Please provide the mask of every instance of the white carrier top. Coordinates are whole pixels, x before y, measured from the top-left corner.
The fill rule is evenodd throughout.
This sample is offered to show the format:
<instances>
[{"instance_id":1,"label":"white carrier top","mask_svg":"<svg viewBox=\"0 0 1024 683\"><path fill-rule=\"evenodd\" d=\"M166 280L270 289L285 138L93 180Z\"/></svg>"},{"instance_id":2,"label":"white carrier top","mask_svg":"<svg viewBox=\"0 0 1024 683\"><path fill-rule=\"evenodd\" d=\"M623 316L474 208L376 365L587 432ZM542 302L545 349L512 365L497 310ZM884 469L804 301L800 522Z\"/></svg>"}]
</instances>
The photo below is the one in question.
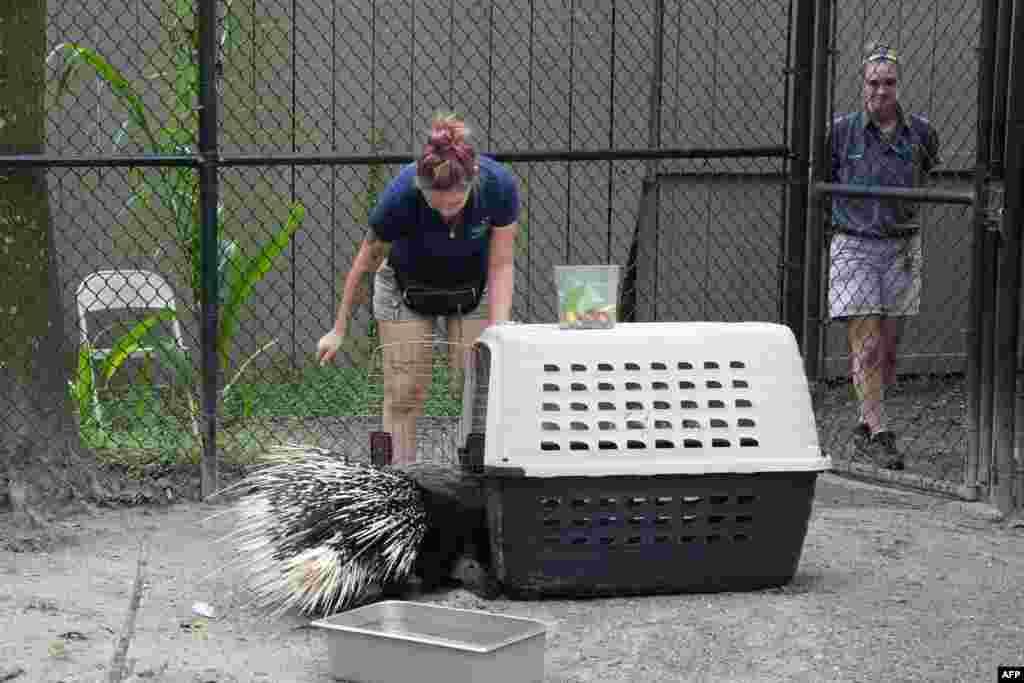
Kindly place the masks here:
<instances>
[{"instance_id":1,"label":"white carrier top","mask_svg":"<svg viewBox=\"0 0 1024 683\"><path fill-rule=\"evenodd\" d=\"M808 384L796 341L789 327L767 323L621 323L608 330L567 330L544 324L490 326L481 337L474 360L477 368L467 374L462 431L485 431L485 465L521 467L527 476L592 476L826 471L831 461L820 452Z\"/></svg>"}]
</instances>

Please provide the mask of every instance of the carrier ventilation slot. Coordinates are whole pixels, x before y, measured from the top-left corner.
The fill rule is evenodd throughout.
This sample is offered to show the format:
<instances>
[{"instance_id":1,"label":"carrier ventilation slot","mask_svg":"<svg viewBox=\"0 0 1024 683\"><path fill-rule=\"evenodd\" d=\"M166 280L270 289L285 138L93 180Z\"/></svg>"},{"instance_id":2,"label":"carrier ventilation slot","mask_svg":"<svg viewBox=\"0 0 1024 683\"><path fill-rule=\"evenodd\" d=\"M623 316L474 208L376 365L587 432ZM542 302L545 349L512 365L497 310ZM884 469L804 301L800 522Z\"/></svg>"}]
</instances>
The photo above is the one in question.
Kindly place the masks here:
<instances>
[{"instance_id":1,"label":"carrier ventilation slot","mask_svg":"<svg viewBox=\"0 0 1024 683\"><path fill-rule=\"evenodd\" d=\"M731 448L757 448L761 446L757 433L734 434L724 431L733 426L740 430L754 430L758 425L753 415L732 420L716 418L704 420L701 411L708 410L727 419L729 408L752 410L754 406L752 399L731 397L721 391L728 387L739 390L750 389L749 380L728 376L711 379L697 375L691 379L650 379L650 390L664 392L672 390L674 381L679 390L697 392L701 389L717 392L721 398L708 399L697 394L693 399L666 400L672 395L666 393L658 400L616 401L611 393L620 389L637 395L648 387L642 375L620 382L610 375L592 384L588 381L560 381L553 376L541 384L542 393L572 392L578 400L570 402L545 401L541 403L541 433L567 431L581 434L589 431L614 432L625 430L635 438L623 441L615 440L612 434L602 434L603 439L595 442L576 440L561 442L548 439L541 442L541 451L594 451L617 452L621 450ZM698 359L691 361L544 363L543 372L555 374L568 370L576 374L594 370L607 373L622 370L635 373L679 371L718 371L723 369L742 370L748 367L744 361L714 361ZM578 419L560 424L542 413L558 413L564 410L578 414ZM590 391L605 392L606 401L588 401L585 395ZM673 409L688 412L694 417L676 421L671 413ZM584 414L592 410L601 411L603 420L591 422ZM653 429L659 438L641 439L638 432ZM694 438L677 437L673 430L680 428ZM705 437L699 431L706 427L715 431ZM627 419L631 416L648 419Z\"/></svg>"}]
</instances>

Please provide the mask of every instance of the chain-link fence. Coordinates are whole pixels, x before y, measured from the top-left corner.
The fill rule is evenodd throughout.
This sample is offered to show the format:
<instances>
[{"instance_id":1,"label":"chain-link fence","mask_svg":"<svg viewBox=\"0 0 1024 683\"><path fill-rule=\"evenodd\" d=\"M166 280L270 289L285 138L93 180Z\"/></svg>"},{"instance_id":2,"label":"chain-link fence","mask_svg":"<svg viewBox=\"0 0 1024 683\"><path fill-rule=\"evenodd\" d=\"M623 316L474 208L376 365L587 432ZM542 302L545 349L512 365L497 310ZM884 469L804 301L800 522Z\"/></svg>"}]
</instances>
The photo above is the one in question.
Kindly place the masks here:
<instances>
[{"instance_id":1,"label":"chain-link fence","mask_svg":"<svg viewBox=\"0 0 1024 683\"><path fill-rule=\"evenodd\" d=\"M376 0L342 3L275 0L220 0L216 5L217 146L212 160L200 155L201 34L194 2L91 1L50 5L47 32L47 139L49 195L71 378L69 396L85 442L107 458L144 465L210 453L203 354L216 353L216 450L222 462L245 459L272 441L296 440L358 453L368 450L367 433L380 428L379 389L370 362L379 341L369 310L357 311L343 359L325 368L315 362L315 341L333 325L343 281L366 231L368 211L400 166L418 155L433 111L453 108L469 121L479 150L491 152L514 172L521 198L513 318L528 322L556 321L555 265L609 263L627 266L626 317L638 320L764 320L801 324L786 312L801 276L803 243L791 242L800 194L794 194L794 138L792 114L811 93L797 86L794 29L804 0L751 0L740 2L521 0L511 2ZM930 178L940 187L966 187L973 175L980 10L978 2L939 0L880 7L868 2L838 3L834 15L830 114L861 109L861 47L872 36L892 42L901 51L900 98L910 112L925 114L939 135L943 163ZM907 323L900 346L899 380L886 391L885 405L912 472L962 483L965 457L964 342L971 216L967 207L923 206L923 288L919 314ZM843 326L823 315L816 401L823 444L838 461L856 417ZM197 166L215 160L218 185L216 342L203 340L212 308L204 308L202 187ZM434 374L423 430L451 435L459 405L440 371ZM130 277L142 278L155 293L165 281L176 308L128 313ZM97 159L94 165L59 163L76 157ZM435 438L431 447L443 458L448 444ZM124 280L104 293L96 283Z\"/></svg>"},{"instance_id":2,"label":"chain-link fence","mask_svg":"<svg viewBox=\"0 0 1024 683\"><path fill-rule=\"evenodd\" d=\"M947 482L953 490L964 482L969 426L965 385L973 215L969 206L835 195L825 216L830 237L824 244L821 296L823 337L817 412L824 444L842 463L886 467ZM829 183L910 186L970 191L973 184L977 135L980 24L981 4L968 1L907 3L882 6L866 2L834 3L828 154ZM885 119L887 110L901 117L892 133L870 121ZM868 439L868 431L896 437ZM887 239L870 239L873 234L888 235Z\"/></svg>"}]
</instances>

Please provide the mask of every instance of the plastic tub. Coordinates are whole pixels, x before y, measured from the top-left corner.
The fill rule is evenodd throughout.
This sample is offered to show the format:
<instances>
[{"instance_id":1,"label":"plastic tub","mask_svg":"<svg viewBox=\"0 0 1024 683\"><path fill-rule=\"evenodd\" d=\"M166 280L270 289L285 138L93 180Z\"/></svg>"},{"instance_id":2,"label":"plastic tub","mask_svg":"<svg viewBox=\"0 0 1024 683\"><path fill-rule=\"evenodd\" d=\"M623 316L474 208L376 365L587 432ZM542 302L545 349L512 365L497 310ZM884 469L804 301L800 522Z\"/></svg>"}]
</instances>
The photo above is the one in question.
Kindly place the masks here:
<instances>
[{"instance_id":1,"label":"plastic tub","mask_svg":"<svg viewBox=\"0 0 1024 683\"><path fill-rule=\"evenodd\" d=\"M618 311L619 265L609 265L567 266L555 266L555 271L559 305L559 326L563 329L610 329L616 324Z\"/></svg>"}]
</instances>

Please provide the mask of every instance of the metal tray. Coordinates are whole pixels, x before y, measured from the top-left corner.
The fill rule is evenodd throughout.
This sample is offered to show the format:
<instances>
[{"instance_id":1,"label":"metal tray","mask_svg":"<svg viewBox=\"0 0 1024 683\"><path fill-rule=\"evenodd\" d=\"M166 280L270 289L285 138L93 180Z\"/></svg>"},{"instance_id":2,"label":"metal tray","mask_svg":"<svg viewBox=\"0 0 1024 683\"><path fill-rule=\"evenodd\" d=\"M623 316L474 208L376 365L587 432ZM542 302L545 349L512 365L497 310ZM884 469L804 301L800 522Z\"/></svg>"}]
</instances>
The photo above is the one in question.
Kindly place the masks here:
<instances>
[{"instance_id":1,"label":"metal tray","mask_svg":"<svg viewBox=\"0 0 1024 683\"><path fill-rule=\"evenodd\" d=\"M544 645L547 626L535 620L480 611L459 609L423 603L393 600L371 604L313 622L312 626L328 633L332 674L338 678L359 683L418 680L444 680L450 683L486 680L490 683L509 681L543 681Z\"/></svg>"}]
</instances>

